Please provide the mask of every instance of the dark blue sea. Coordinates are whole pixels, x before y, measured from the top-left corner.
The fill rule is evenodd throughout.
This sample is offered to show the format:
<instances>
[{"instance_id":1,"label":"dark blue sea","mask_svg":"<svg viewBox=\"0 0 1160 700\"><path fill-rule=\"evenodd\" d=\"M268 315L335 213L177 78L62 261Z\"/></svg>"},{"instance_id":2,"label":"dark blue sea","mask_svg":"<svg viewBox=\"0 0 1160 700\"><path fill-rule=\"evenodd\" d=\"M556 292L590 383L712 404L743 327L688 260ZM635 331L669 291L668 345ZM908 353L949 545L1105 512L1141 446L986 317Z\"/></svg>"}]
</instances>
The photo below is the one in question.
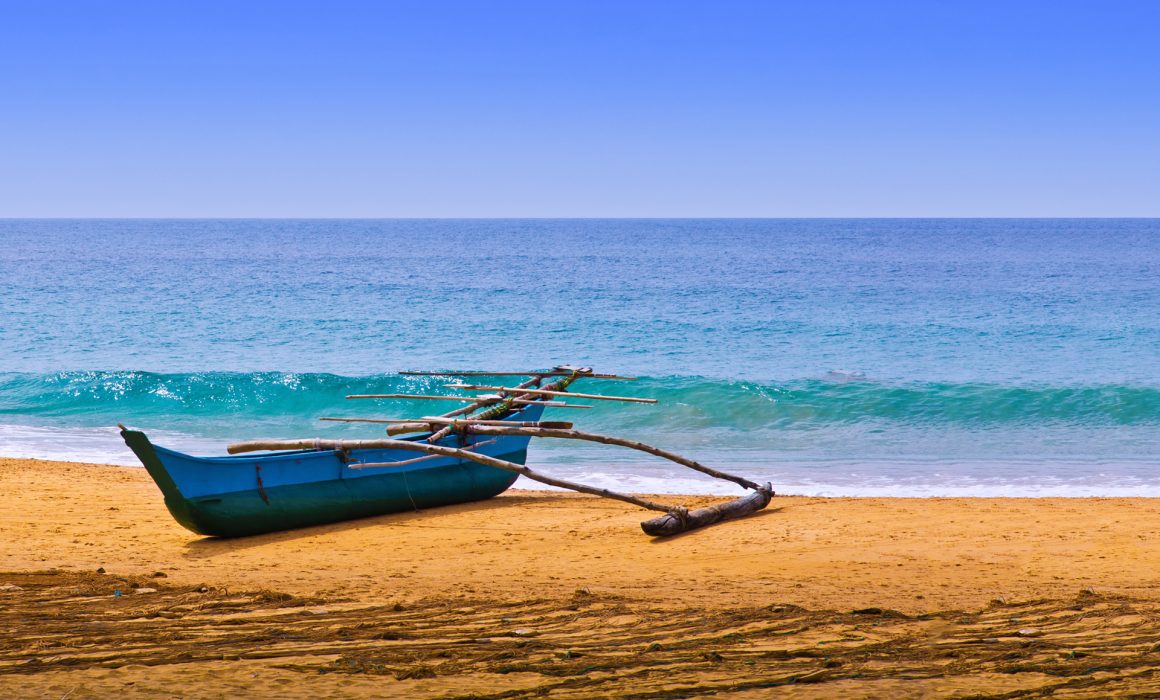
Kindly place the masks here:
<instances>
[{"instance_id":1,"label":"dark blue sea","mask_svg":"<svg viewBox=\"0 0 1160 700\"><path fill-rule=\"evenodd\" d=\"M408 417L443 412L459 405L344 401L346 393L447 393L447 378L397 376L402 369L530 370L567 362L643 378L636 382L581 381L574 390L657 398L659 406L597 403L592 410L549 410L547 417L672 448L715 466L773 482L778 492L829 495L1160 495L1160 220L874 220L0 220L0 455L135 464L113 427L118 421L147 431L161 444L201 454L223 454L226 442L257 437L380 437L382 427L318 422L320 416ZM730 492L733 487L614 447L534 443L528 463L551 474L640 492Z\"/></svg>"}]
</instances>

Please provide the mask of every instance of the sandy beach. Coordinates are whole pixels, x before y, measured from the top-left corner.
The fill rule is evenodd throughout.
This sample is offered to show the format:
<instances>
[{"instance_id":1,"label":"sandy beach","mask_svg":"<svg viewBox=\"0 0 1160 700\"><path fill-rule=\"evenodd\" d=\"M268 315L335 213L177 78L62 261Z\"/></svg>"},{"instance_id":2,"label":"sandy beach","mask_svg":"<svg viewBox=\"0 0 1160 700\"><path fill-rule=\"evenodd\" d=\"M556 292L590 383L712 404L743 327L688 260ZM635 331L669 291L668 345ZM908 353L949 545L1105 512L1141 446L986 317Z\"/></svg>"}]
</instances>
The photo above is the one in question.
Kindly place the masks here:
<instances>
[{"instance_id":1,"label":"sandy beach","mask_svg":"<svg viewBox=\"0 0 1160 700\"><path fill-rule=\"evenodd\" d=\"M638 527L649 514L617 502L554 492L513 491L491 501L233 540L202 539L175 524L144 469L9 459L0 461L0 692L5 697L105 697L116 694L198 697L534 697L1023 697L1054 691L1054 697L1160 696L1160 551L1152 535L1160 528L1160 502L1148 499L839 499L779 496L765 513L666 540L651 540ZM714 502L710 497L663 497L692 506Z\"/></svg>"}]
</instances>

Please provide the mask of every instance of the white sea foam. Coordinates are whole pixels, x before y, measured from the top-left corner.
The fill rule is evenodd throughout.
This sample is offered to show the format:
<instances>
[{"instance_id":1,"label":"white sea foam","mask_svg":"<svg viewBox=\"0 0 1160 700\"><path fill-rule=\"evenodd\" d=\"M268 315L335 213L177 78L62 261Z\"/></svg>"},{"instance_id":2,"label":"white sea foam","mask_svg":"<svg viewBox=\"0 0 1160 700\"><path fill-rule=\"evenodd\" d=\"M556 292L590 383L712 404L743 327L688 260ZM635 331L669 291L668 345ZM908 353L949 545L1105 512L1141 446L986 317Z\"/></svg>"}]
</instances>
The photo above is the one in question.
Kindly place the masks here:
<instances>
[{"instance_id":1,"label":"white sea foam","mask_svg":"<svg viewBox=\"0 0 1160 700\"><path fill-rule=\"evenodd\" d=\"M1103 460L1024 459L1007 461L914 459L860 461L848 460L805 460L773 464L754 461L751 455L720 454L710 463L760 483L771 482L778 494L823 497L1160 497L1160 460L1133 459ZM631 493L741 495L742 487L657 461L609 459L612 453L579 449L570 454L545 450L546 454L530 453L529 466L543 473L599 487ZM0 424L0 456L135 466L141 466L114 427L70 428ZM150 438L169 448L200 455L224 454L224 441L172 431L150 431ZM552 489L522 476L515 487L529 489Z\"/></svg>"},{"instance_id":2,"label":"white sea foam","mask_svg":"<svg viewBox=\"0 0 1160 700\"><path fill-rule=\"evenodd\" d=\"M760 483L770 482L778 494L823 497L1160 497L1160 462L1140 460L1101 461L1046 460L976 461L902 460L861 462L809 461L771 466L717 460L715 466L728 465L726 470ZM649 463L622 463L611 469L608 464L583 461L537 464L533 457L529 465L545 473L602 488L637 493L727 495L743 493L740 486L685 470ZM551 488L522 477L516 487L531 489Z\"/></svg>"},{"instance_id":3,"label":"white sea foam","mask_svg":"<svg viewBox=\"0 0 1160 700\"><path fill-rule=\"evenodd\" d=\"M1122 497L1160 497L1160 483L1115 485L1086 483L1036 484L1000 483L901 483L870 485L832 484L805 480L771 481L776 493L785 496L838 497L892 497L915 498L997 497L1020 498L1079 497L1117 498ZM694 479L658 479L646 477L594 474L586 477L586 485L629 493L708 495L743 495L742 487L714 480L702 481ZM533 490L557 490L552 487L521 477L514 488ZM572 476L573 480L582 480L584 476ZM562 476L545 468L544 472Z\"/></svg>"},{"instance_id":4,"label":"white sea foam","mask_svg":"<svg viewBox=\"0 0 1160 700\"><path fill-rule=\"evenodd\" d=\"M10 457L131 466L142 466L136 457L123 441L117 427L67 428L0 424L0 457ZM153 431L149 435L167 446L178 450L201 454L209 454L222 450L222 446L208 440L170 431Z\"/></svg>"}]
</instances>

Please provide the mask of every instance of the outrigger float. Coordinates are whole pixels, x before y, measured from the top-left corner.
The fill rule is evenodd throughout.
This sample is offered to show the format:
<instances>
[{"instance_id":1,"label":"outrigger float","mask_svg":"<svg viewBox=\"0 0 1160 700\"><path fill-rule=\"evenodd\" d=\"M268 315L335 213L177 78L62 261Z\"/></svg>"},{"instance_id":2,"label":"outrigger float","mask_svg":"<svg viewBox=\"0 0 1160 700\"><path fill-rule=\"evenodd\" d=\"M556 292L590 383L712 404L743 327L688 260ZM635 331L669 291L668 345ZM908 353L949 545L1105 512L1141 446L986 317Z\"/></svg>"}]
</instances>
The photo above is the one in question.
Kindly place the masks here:
<instances>
[{"instance_id":1,"label":"outrigger float","mask_svg":"<svg viewBox=\"0 0 1160 700\"><path fill-rule=\"evenodd\" d=\"M223 457L194 457L152 444L144 433L119 426L124 439L162 491L167 508L180 524L200 535L234 537L486 499L504 492L520 475L545 484L617 500L665 514L640 523L646 534L665 537L765 509L774 494L771 485L728 474L671 452L636 441L574 430L571 422L540 420L545 408L588 408L592 406L564 403L565 398L656 404L653 399L568 392L568 387L579 379L635 380L565 365L544 372L405 372L401 374L463 378L511 376L529 377L514 387L457 383L446 386L486 394L443 396L400 394L349 395L347 399L398 399L458 401L467 405L439 416L393 419L367 418L323 418L319 420L384 424L390 439L344 440L312 439L251 441L231 444ZM584 440L642 451L751 490L749 495L720 505L694 510L546 476L524 465L531 438Z\"/></svg>"}]
</instances>

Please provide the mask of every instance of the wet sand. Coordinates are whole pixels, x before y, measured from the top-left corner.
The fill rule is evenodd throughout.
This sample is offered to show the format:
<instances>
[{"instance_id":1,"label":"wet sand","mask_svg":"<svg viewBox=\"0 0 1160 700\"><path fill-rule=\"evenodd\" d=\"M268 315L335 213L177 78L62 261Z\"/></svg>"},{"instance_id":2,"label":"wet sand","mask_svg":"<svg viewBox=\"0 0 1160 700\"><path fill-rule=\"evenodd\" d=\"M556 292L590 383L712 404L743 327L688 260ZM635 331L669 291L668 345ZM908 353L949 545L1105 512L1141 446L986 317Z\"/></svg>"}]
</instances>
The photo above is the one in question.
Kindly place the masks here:
<instances>
[{"instance_id":1,"label":"wet sand","mask_svg":"<svg viewBox=\"0 0 1160 700\"><path fill-rule=\"evenodd\" d=\"M7 697L102 697L119 694L201 697L581 697L1022 697L1053 690L1055 697L1159 696L1160 688L1160 550L1152 536L1160 527L1160 501L1148 499L833 499L778 496L762 514L661 541L644 536L638 523L651 515L622 503L568 494L514 491L491 501L233 540L202 539L173 522L159 492L142 469L23 460L0 460L0 671L0 695ZM715 499L663 496L695 507Z\"/></svg>"}]
</instances>

